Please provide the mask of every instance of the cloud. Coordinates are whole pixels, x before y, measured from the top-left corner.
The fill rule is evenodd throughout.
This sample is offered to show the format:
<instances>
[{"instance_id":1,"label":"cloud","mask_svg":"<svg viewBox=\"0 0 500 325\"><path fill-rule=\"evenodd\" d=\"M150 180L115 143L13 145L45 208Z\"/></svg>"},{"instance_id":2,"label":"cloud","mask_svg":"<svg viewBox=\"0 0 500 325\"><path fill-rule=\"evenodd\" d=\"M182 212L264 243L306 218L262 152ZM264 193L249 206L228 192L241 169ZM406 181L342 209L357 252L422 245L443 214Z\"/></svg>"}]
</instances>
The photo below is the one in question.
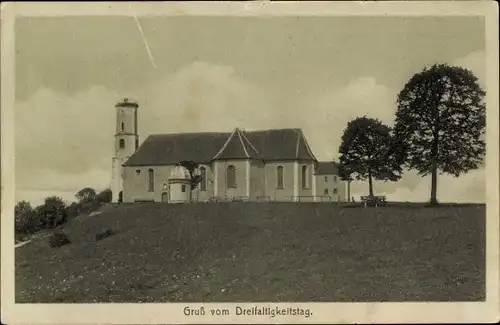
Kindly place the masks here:
<instances>
[{"instance_id":1,"label":"cloud","mask_svg":"<svg viewBox=\"0 0 500 325\"><path fill-rule=\"evenodd\" d=\"M323 160L330 160L337 157L342 135L349 121L357 117L366 115L370 117L377 118L387 124L392 125L395 108L395 91L379 83L374 77L365 76L356 79L340 89L333 87L321 94L315 94L305 99L301 107L297 107L296 113L287 116L286 121L295 125L302 125L312 148L318 159ZM301 110L306 110L310 113L305 120Z\"/></svg>"},{"instance_id":2,"label":"cloud","mask_svg":"<svg viewBox=\"0 0 500 325\"><path fill-rule=\"evenodd\" d=\"M485 168L472 171L457 178L449 175L438 175L438 182L437 193L439 201L444 202L479 203L486 203ZM415 171L407 171L399 182L394 183L390 182L374 182L374 190L376 195L386 195L390 201L400 201L423 202L429 201L431 188L431 180L430 176L424 177L419 176ZM351 193L358 201L360 196L368 194L368 182L354 182L351 186Z\"/></svg>"},{"instance_id":3,"label":"cloud","mask_svg":"<svg viewBox=\"0 0 500 325\"><path fill-rule=\"evenodd\" d=\"M353 80L347 85L339 89L334 88L321 94L307 98L308 104L303 104L311 113L306 121L305 131L313 151L319 160L337 158L342 135L348 121L360 116L365 115L379 119L388 125L392 125L396 108L397 89L393 89L381 84L374 78L366 76ZM475 170L456 178L449 175L439 175L438 182L438 199L444 202L485 202L485 171L483 166L479 170ZM430 197L430 176L424 177L419 176L415 171L407 171L401 180L395 183L391 182L374 182L375 191L381 195L387 195L392 201L428 201ZM484 82L485 71L484 66L485 59L483 51L475 51L451 63L470 69L479 79L479 83ZM351 189L354 196L368 195L368 182L354 182ZM287 118L298 124L298 119L303 117L299 114ZM320 132L316 130L330 130L326 132Z\"/></svg>"},{"instance_id":4,"label":"cloud","mask_svg":"<svg viewBox=\"0 0 500 325\"><path fill-rule=\"evenodd\" d=\"M37 194L46 196L51 191L64 194L65 199L72 200L74 193L85 186L101 189L109 185L115 126L115 101L122 97L130 97L139 100L139 127L141 142L151 133L217 131L230 131L236 127L255 129L287 127L302 127L317 158L321 160L330 160L337 157L342 134L349 120L364 115L377 118L390 125L393 121L397 91L381 83L370 75L354 79L343 87L333 86L325 91L306 89L297 95L285 92L273 93L272 89L262 89L241 77L232 67L201 62L193 62L162 78L124 95L101 87L95 87L73 96L67 96L44 88L25 101L16 103L16 170L17 198L28 197L36 201ZM445 175L439 176L438 191L439 199L443 201L467 201L484 202L484 169L469 173L457 179ZM427 201L430 193L430 178L423 178L410 171L397 183L375 182L376 192L388 194L390 200ZM484 74L484 53L474 52L452 63L469 68L481 79ZM367 183L353 183L352 195L363 195L367 193ZM272 97L288 96L289 105L277 107L271 104Z\"/></svg>"},{"instance_id":5,"label":"cloud","mask_svg":"<svg viewBox=\"0 0 500 325\"><path fill-rule=\"evenodd\" d=\"M44 195L49 190L75 192L87 185L101 190L110 183L115 126L115 102L125 95L100 87L94 87L71 97L48 89L41 89L27 100L16 103L16 186L18 190L17 197L22 192L31 191L30 198L39 193ZM201 62L195 62L158 81L131 92L133 98L137 98L139 102L139 127L141 142L151 133L193 132L206 131L230 131L236 127L261 128L275 119L264 95L254 86L240 78L231 67L217 65Z\"/></svg>"},{"instance_id":6,"label":"cloud","mask_svg":"<svg viewBox=\"0 0 500 325\"><path fill-rule=\"evenodd\" d=\"M232 67L212 64L198 61L184 67L162 79L153 86L137 93L142 103L140 109L140 122L145 133L196 132L221 131L232 131L235 127L248 128L261 128L271 124L274 119L274 110L271 109L264 93L255 86L238 76L236 72Z\"/></svg>"}]
</instances>

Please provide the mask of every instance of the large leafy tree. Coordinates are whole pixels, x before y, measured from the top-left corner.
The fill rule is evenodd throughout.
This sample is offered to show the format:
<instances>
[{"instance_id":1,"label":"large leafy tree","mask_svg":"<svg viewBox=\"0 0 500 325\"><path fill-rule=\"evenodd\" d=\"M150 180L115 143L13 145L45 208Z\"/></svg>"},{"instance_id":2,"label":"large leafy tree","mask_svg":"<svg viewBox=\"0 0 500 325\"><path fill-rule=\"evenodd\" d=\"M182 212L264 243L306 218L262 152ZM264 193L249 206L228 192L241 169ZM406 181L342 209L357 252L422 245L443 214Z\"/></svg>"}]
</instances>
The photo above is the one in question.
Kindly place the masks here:
<instances>
[{"instance_id":1,"label":"large leafy tree","mask_svg":"<svg viewBox=\"0 0 500 325\"><path fill-rule=\"evenodd\" d=\"M400 160L407 168L417 170L420 175L424 176L431 174L431 187L430 204L437 204L437 184L438 172L450 174L456 177L473 169L477 169L483 160L485 152L485 144L483 136L485 131L485 106L483 101L485 94L472 72L461 67L449 66L445 64L436 64L414 75L406 84L398 95L396 117L394 131Z\"/></svg>"},{"instance_id":2,"label":"large leafy tree","mask_svg":"<svg viewBox=\"0 0 500 325\"><path fill-rule=\"evenodd\" d=\"M369 195L373 197L373 179L387 181L396 181L400 179L401 175L400 163L393 157L392 145L391 128L381 122L377 119L369 118L365 116L354 119L348 123L342 137L342 142L339 149L340 175L344 180L369 180Z\"/></svg>"}]
</instances>

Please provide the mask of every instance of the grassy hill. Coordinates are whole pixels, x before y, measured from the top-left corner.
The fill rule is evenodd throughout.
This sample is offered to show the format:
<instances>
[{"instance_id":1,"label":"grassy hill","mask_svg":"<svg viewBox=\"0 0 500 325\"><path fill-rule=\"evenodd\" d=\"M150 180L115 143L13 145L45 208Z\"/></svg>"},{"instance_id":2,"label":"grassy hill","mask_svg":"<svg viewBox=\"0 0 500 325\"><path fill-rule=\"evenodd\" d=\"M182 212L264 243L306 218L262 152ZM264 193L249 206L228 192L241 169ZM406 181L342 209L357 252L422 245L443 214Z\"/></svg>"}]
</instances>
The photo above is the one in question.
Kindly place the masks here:
<instances>
[{"instance_id":1,"label":"grassy hill","mask_svg":"<svg viewBox=\"0 0 500 325\"><path fill-rule=\"evenodd\" d=\"M16 302L85 302L248 301L476 301L485 299L485 206L477 205L434 208L401 205L387 208L339 208L333 204L291 203L235 203L176 205L143 203L104 207L99 215L78 218L64 227L72 243L58 248L49 248L45 237L16 249ZM99 241L95 241L95 234L113 228L117 234Z\"/></svg>"}]
</instances>

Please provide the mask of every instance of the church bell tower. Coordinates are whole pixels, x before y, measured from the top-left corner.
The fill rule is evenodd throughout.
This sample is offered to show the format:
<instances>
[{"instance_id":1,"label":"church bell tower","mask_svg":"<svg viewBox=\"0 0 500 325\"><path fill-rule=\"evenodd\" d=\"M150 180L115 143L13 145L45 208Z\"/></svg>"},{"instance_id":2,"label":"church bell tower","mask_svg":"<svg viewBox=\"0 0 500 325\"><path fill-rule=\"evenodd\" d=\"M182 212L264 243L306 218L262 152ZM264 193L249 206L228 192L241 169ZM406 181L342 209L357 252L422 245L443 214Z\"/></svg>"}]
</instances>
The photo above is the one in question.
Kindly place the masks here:
<instances>
[{"instance_id":1,"label":"church bell tower","mask_svg":"<svg viewBox=\"0 0 500 325\"><path fill-rule=\"evenodd\" d=\"M114 149L114 155L112 159L112 179L111 184L112 198L112 202L118 202L123 200L123 169L122 165L131 157L138 148L139 144L137 115L138 109L138 104L126 98L115 105L116 111L116 127Z\"/></svg>"}]
</instances>

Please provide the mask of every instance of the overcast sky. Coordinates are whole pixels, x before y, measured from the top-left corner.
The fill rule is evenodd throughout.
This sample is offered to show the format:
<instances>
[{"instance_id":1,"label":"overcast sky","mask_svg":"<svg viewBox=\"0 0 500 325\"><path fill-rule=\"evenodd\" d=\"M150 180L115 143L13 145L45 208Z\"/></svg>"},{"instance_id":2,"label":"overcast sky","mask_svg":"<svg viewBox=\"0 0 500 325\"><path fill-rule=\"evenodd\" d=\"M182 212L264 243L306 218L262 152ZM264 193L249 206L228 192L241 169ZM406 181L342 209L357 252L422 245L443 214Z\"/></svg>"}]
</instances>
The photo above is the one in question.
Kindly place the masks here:
<instances>
[{"instance_id":1,"label":"overcast sky","mask_svg":"<svg viewBox=\"0 0 500 325\"><path fill-rule=\"evenodd\" d=\"M115 102L122 97L131 97L139 102L139 129L141 142L151 133L211 131L230 131L237 127L248 129L285 128L302 128L317 158L321 160L336 159L342 133L349 120L366 114L392 124L397 94L413 74L434 63L450 63L471 69L485 85L485 45L484 22L481 18L452 17L404 18L383 17L265 18L174 17L139 18L156 63L153 67L134 19L129 17L69 17L65 18L17 18L16 26L16 200L26 199L37 205L48 195L58 195L69 201L74 200L74 193L87 186L100 190L109 187L115 125ZM442 201L485 202L484 168L455 179L445 175L439 177L438 198ZM375 191L394 200L427 201L430 194L430 179L420 177L411 171L398 183L375 183ZM353 195L367 194L368 184L360 182L353 185Z\"/></svg>"}]
</instances>

